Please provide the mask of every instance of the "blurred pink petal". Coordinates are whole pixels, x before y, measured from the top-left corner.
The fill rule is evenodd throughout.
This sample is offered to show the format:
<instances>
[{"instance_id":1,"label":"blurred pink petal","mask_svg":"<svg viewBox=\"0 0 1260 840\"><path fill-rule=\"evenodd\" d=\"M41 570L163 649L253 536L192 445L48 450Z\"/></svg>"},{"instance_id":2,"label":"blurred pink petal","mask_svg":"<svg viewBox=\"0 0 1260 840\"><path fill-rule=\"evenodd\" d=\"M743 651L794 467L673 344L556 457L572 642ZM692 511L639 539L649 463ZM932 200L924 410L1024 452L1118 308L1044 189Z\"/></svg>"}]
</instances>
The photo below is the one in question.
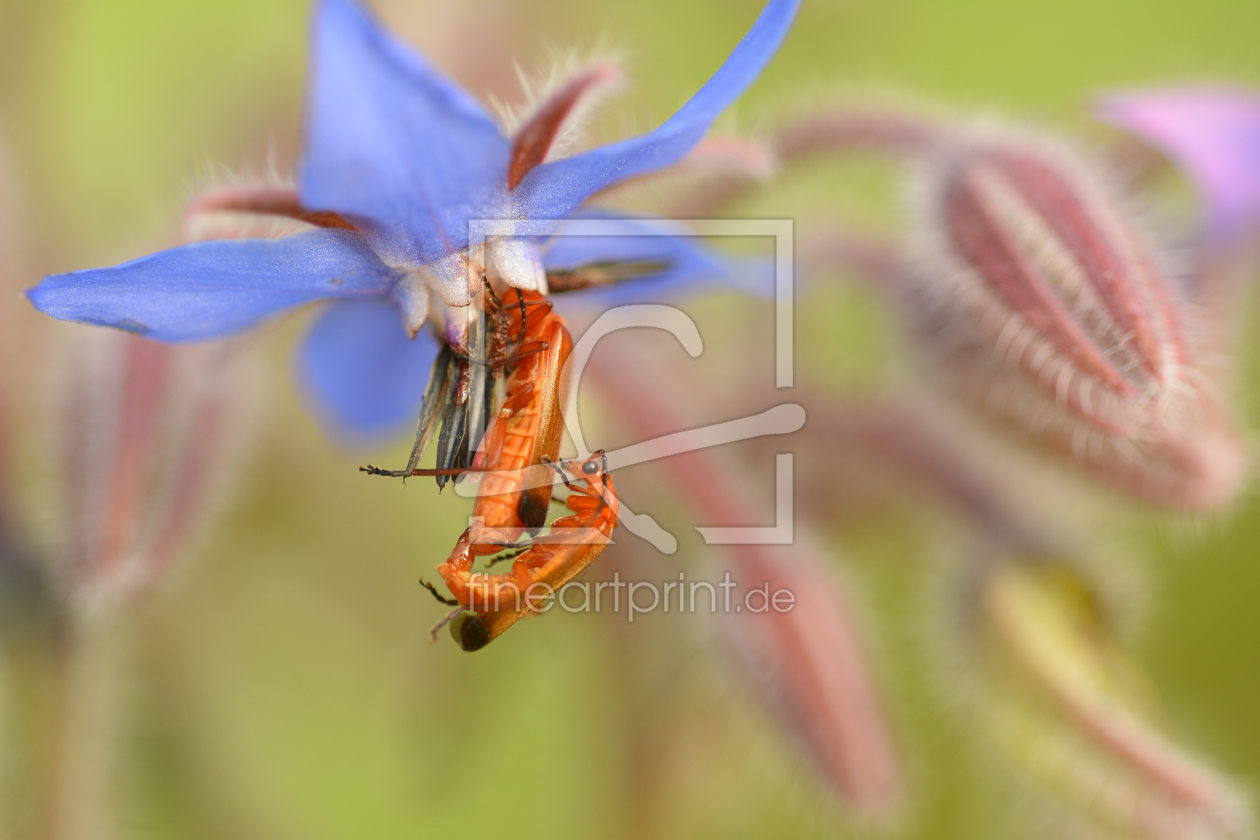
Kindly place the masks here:
<instances>
[{"instance_id":1,"label":"blurred pink petal","mask_svg":"<svg viewBox=\"0 0 1260 840\"><path fill-rule=\"evenodd\" d=\"M1205 86L1176 88L1147 92L1104 96L1096 109L1100 118L1145 140L1176 161L1195 185L1205 205L1205 230L1212 241L1229 243L1252 235L1260 218L1260 93L1243 89Z\"/></svg>"}]
</instances>

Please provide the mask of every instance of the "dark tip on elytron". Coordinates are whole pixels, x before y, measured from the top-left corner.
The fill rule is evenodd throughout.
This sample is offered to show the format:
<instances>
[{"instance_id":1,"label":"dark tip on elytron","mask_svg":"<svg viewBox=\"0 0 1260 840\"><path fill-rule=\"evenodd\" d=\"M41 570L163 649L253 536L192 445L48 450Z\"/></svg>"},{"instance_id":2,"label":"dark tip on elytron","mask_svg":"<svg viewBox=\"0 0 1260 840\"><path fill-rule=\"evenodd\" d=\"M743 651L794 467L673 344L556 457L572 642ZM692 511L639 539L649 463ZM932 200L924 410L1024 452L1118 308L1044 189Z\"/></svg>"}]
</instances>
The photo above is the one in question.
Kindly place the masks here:
<instances>
[{"instance_id":1,"label":"dark tip on elytron","mask_svg":"<svg viewBox=\"0 0 1260 840\"><path fill-rule=\"evenodd\" d=\"M491 641L489 631L480 615L470 612L466 612L454 620L450 625L451 635L463 651L472 652L482 649Z\"/></svg>"}]
</instances>

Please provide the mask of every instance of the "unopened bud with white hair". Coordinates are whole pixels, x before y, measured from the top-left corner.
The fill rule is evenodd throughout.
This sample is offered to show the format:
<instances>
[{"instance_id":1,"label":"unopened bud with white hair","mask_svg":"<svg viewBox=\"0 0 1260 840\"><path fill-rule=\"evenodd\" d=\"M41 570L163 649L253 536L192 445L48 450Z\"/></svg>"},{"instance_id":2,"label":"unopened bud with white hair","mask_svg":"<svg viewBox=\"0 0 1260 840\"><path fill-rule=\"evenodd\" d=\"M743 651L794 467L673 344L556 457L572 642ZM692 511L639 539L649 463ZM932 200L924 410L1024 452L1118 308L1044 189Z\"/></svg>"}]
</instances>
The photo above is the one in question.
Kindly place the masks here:
<instances>
[{"instance_id":1,"label":"unopened bud with white hair","mask_svg":"<svg viewBox=\"0 0 1260 840\"><path fill-rule=\"evenodd\" d=\"M186 548L216 502L216 491L225 479L247 399L248 372L237 341L194 345L167 345L119 332L76 330L62 383L61 470L65 511L65 541L60 572L73 598L125 598L154 587Z\"/></svg>"},{"instance_id":2,"label":"unopened bud with white hair","mask_svg":"<svg viewBox=\"0 0 1260 840\"><path fill-rule=\"evenodd\" d=\"M909 239L908 269L903 291L916 331L945 376L947 391L1034 445L1074 459L1114 486L1156 503L1186 509L1214 508L1231 499L1245 471L1246 452L1225 415L1220 396L1198 366L1190 336L1190 311L1150 242L1099 176L1065 146L1011 130L979 128L955 132L923 158L917 179L916 226Z\"/></svg>"}]
</instances>

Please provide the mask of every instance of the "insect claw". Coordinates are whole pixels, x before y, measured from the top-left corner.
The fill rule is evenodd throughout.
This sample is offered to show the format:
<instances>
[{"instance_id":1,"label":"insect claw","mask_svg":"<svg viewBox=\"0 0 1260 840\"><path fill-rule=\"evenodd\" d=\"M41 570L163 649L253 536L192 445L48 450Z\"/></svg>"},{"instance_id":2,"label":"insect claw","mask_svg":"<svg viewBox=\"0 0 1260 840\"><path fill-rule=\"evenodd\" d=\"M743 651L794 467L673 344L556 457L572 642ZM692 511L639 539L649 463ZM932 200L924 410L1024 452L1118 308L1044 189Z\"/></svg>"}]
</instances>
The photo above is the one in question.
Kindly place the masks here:
<instances>
[{"instance_id":1,"label":"insect claw","mask_svg":"<svg viewBox=\"0 0 1260 840\"><path fill-rule=\"evenodd\" d=\"M569 490L575 490L574 486L570 483L564 469L562 461L558 461L548 458L541 462L556 471L561 481Z\"/></svg>"},{"instance_id":2,"label":"insect claw","mask_svg":"<svg viewBox=\"0 0 1260 840\"><path fill-rule=\"evenodd\" d=\"M406 478L417 473L413 470L388 470L369 464L366 466L360 466L359 471L371 475L389 477L401 477L405 486Z\"/></svg>"}]
</instances>

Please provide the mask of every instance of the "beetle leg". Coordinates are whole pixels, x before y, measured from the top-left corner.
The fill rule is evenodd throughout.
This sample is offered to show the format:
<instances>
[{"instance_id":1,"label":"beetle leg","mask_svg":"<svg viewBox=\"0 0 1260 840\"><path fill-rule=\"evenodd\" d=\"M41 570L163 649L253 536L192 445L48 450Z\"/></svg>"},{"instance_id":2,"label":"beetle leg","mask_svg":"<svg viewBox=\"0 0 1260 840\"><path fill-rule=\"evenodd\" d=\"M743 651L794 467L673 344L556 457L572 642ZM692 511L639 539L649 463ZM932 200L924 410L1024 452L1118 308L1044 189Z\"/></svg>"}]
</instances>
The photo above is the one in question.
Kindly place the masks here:
<instances>
[{"instance_id":1,"label":"beetle leg","mask_svg":"<svg viewBox=\"0 0 1260 840\"><path fill-rule=\"evenodd\" d=\"M505 552L494 557L487 562L487 568L501 562L514 559L527 551L530 546L528 544L519 548L515 551L509 552Z\"/></svg>"},{"instance_id":2,"label":"beetle leg","mask_svg":"<svg viewBox=\"0 0 1260 840\"><path fill-rule=\"evenodd\" d=\"M440 630L458 616L465 611L462 606L458 606L450 612L442 619L432 627L430 631L431 639L433 643L437 643L437 635Z\"/></svg>"},{"instance_id":3,"label":"beetle leg","mask_svg":"<svg viewBox=\"0 0 1260 840\"><path fill-rule=\"evenodd\" d=\"M459 606L460 602L452 598L447 598L441 595L432 584L421 578L419 583L424 587L440 602L449 606Z\"/></svg>"}]
</instances>

